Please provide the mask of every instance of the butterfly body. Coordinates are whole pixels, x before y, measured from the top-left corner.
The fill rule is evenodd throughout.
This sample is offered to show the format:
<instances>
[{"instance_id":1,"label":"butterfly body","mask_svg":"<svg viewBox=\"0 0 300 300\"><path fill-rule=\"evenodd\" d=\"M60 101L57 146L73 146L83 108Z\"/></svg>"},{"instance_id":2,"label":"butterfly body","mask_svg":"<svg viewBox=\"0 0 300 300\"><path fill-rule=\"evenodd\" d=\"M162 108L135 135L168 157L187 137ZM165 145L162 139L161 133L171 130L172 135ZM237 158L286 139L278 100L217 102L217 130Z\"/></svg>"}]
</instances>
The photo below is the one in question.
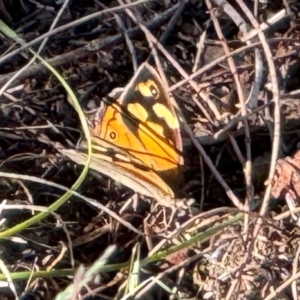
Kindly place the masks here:
<instances>
[{"instance_id":1,"label":"butterfly body","mask_svg":"<svg viewBox=\"0 0 300 300\"><path fill-rule=\"evenodd\" d=\"M159 76L153 68L147 64L143 64L137 71L136 74L124 90L119 99L112 104L104 106L94 120L94 126L89 129L95 142L100 146L103 140L114 149L115 159L127 171L135 176L145 177L145 180L149 180L146 171L150 172L154 174L151 183L155 185L156 179L159 183L159 188L166 191L167 194L171 194L169 186L165 183L166 187L162 187L161 178L167 178L169 182L176 181L180 169L183 164L182 151L182 147L180 135L178 118L174 108L171 103Z\"/></svg>"}]
</instances>

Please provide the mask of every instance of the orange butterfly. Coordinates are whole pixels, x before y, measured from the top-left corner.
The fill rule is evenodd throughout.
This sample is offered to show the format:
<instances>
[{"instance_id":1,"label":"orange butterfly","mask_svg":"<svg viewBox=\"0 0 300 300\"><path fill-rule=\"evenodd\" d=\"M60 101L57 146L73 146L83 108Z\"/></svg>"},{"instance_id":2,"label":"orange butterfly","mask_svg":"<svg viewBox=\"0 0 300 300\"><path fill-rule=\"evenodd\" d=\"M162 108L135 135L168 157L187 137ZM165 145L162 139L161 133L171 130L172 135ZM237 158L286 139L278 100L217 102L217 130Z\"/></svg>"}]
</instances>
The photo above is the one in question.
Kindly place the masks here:
<instances>
[{"instance_id":1,"label":"orange butterfly","mask_svg":"<svg viewBox=\"0 0 300 300\"><path fill-rule=\"evenodd\" d=\"M102 155L101 160L105 156L117 167L138 180L154 186L159 189L163 197L174 198L174 193L170 186L178 184L178 182L183 164L182 149L182 143L180 133L180 125L177 115L158 74L147 62L140 66L135 75L126 87L117 101L98 110L90 127L94 152Z\"/></svg>"}]
</instances>

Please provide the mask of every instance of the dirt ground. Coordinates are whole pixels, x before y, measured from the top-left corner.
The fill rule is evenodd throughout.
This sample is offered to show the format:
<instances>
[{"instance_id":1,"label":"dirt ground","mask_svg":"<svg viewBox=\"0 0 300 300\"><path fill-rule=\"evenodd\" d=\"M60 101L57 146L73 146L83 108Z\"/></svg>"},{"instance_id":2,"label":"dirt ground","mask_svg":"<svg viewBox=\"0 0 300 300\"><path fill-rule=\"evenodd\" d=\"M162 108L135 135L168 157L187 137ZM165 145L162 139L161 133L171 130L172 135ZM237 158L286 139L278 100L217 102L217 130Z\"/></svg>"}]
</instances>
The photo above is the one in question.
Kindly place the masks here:
<instances>
[{"instance_id":1,"label":"dirt ground","mask_svg":"<svg viewBox=\"0 0 300 300\"><path fill-rule=\"evenodd\" d=\"M59 299L299 299L300 290L299 243L300 154L299 149L300 119L300 2L291 0L273 1L228 0L180 1L101 1L3 0L0 5L1 32L0 41L0 197L0 240L1 276L0 299ZM78 146L85 138L80 115L70 101L70 94L51 70L37 58L32 61L34 50L60 74L73 91L85 116L89 119L106 100L115 88L125 88L140 65L145 62L164 73L168 85L166 89L175 99L178 115L182 114L179 136L182 141L184 164L181 175L166 185L176 189L175 199L167 203L153 199L124 181L125 175L114 167L119 164L103 159L99 168L95 162L81 184L64 200L59 200L77 181L84 169L87 153ZM85 271L92 266L96 268L89 277ZM124 179L119 181L111 175L113 171ZM14 34L9 36L3 24L7 25ZM104 155L110 158L112 153L110 148ZM177 202L186 204L177 208ZM59 296L69 286L66 294Z\"/></svg>"}]
</instances>

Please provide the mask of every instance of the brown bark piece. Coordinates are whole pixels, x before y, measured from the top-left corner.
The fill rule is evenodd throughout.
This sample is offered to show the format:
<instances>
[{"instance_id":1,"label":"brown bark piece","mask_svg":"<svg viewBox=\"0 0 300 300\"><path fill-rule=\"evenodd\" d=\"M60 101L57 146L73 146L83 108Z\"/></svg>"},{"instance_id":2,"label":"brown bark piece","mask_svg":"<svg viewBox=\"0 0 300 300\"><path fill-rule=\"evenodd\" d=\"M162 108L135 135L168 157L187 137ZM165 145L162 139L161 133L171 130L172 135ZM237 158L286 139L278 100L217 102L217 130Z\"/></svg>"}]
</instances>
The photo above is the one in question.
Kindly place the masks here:
<instances>
[{"instance_id":1,"label":"brown bark piece","mask_svg":"<svg viewBox=\"0 0 300 300\"><path fill-rule=\"evenodd\" d=\"M294 200L300 197L300 172L299 174L300 166L300 150L295 153L295 155L291 157L288 156L283 159L278 159L276 166L276 173L273 184L271 192L272 197L277 198L285 197L287 193L291 194Z\"/></svg>"}]
</instances>

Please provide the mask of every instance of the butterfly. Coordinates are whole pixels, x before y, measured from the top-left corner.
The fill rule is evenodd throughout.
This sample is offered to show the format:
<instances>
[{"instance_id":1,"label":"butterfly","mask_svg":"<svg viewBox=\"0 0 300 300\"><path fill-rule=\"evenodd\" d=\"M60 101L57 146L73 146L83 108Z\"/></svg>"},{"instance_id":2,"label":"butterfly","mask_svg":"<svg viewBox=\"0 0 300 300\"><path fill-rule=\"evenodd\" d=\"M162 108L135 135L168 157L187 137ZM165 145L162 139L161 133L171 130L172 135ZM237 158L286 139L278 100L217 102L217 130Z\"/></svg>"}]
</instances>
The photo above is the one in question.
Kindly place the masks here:
<instances>
[{"instance_id":1,"label":"butterfly","mask_svg":"<svg viewBox=\"0 0 300 300\"><path fill-rule=\"evenodd\" d=\"M116 101L102 105L89 123L89 127L92 140L94 161L109 162L102 170L104 174L146 195L156 198L161 197L169 199L174 197L174 188L170 185L177 185L182 173L183 161L179 119L160 77L155 69L145 62L140 66L131 80Z\"/></svg>"}]
</instances>

